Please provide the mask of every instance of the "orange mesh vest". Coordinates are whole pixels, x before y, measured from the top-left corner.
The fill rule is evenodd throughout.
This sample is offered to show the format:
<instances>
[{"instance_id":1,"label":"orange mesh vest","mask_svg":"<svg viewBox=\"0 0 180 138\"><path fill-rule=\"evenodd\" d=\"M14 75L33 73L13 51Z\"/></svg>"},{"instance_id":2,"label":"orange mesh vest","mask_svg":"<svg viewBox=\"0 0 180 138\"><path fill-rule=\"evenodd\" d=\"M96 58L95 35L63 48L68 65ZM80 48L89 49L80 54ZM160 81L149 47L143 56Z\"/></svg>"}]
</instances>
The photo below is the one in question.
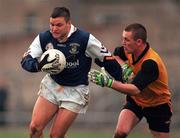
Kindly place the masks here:
<instances>
[{"instance_id":1,"label":"orange mesh vest","mask_svg":"<svg viewBox=\"0 0 180 138\"><path fill-rule=\"evenodd\" d=\"M135 96L131 96L135 101L137 104L143 107L146 107L159 105L165 103L170 103L171 95L168 85L168 78L167 71L163 62L158 54L151 48L149 48L147 52L137 63L133 65L132 56L131 54L126 54L129 64L133 69L134 74L136 75L141 69L142 64L145 60L150 59L154 60L157 63L159 71L159 75L157 79L146 87L141 93Z\"/></svg>"}]
</instances>

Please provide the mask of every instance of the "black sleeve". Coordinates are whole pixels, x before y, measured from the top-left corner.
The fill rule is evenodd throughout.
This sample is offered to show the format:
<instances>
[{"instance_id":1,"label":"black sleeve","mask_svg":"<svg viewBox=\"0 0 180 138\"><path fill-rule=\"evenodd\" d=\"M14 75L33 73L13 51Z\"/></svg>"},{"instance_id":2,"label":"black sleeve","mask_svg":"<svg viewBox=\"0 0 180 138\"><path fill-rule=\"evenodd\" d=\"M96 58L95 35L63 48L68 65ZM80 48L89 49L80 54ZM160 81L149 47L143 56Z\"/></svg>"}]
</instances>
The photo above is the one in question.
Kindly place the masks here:
<instances>
[{"instance_id":1,"label":"black sleeve","mask_svg":"<svg viewBox=\"0 0 180 138\"><path fill-rule=\"evenodd\" d=\"M127 59L126 55L125 54L123 46L119 46L121 47L116 47L113 53L115 55L113 56L118 56L124 61L128 60Z\"/></svg>"},{"instance_id":2,"label":"black sleeve","mask_svg":"<svg viewBox=\"0 0 180 138\"><path fill-rule=\"evenodd\" d=\"M157 79L159 75L159 71L157 63L153 60L149 59L149 60L144 61L142 65L141 69L138 73L134 79L132 83L138 87L141 91L151 83Z\"/></svg>"},{"instance_id":3,"label":"black sleeve","mask_svg":"<svg viewBox=\"0 0 180 138\"><path fill-rule=\"evenodd\" d=\"M113 58L109 58L109 59L107 58L106 57L102 63L99 59L96 58L95 61L96 64L101 67L104 67L105 69L114 79L122 82L122 69L118 62Z\"/></svg>"},{"instance_id":4,"label":"black sleeve","mask_svg":"<svg viewBox=\"0 0 180 138\"><path fill-rule=\"evenodd\" d=\"M32 56L30 55L28 55L21 60L21 64L22 68L26 70L26 71L33 72L38 72L38 60L36 58L32 58Z\"/></svg>"}]
</instances>

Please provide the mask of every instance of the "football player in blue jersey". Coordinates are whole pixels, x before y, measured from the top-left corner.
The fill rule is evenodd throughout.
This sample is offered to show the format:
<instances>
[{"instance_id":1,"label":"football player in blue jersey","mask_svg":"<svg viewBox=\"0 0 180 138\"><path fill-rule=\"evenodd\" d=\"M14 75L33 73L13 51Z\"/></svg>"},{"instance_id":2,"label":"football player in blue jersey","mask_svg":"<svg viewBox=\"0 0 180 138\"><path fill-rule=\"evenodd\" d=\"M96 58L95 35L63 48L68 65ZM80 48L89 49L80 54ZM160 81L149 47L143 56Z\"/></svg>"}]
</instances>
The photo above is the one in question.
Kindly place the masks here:
<instances>
[{"instance_id":1,"label":"football player in blue jersey","mask_svg":"<svg viewBox=\"0 0 180 138\"><path fill-rule=\"evenodd\" d=\"M22 67L26 70L30 72L39 72L44 65L51 61L47 61L48 56L45 56L43 60L40 61L38 60L45 51L51 48L57 49L64 53L67 62L66 66L64 70L58 74L46 74L41 83L40 89L38 93L39 96L35 104L32 115L32 119L30 125L30 138L43 138L43 130L46 126L50 120L54 119L51 127L50 134L50 138L67 138L66 134L68 129L71 125L79 113L85 113L86 111L89 100L88 73L91 67L92 61L93 60L100 66L104 66L107 72L117 80L121 80L122 78L121 74L122 69L117 62L112 56L110 52L104 47L102 43L98 40L91 34L87 32L81 30L73 25L71 22L69 9L62 7L55 7L50 17L50 29L37 35L37 36L31 44L28 50L24 55L21 62Z\"/></svg>"}]
</instances>

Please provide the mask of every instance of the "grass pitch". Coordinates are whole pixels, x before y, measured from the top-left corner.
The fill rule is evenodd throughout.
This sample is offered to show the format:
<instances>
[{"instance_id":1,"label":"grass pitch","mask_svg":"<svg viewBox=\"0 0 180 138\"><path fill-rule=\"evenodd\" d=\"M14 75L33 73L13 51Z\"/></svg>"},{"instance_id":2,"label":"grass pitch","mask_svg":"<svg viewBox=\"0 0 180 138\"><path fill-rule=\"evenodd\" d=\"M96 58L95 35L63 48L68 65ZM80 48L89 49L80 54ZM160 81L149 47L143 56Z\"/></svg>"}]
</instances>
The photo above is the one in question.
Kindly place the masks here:
<instances>
[{"instance_id":1,"label":"grass pitch","mask_svg":"<svg viewBox=\"0 0 180 138\"><path fill-rule=\"evenodd\" d=\"M113 133L112 130L91 130L83 129L79 130L79 129L77 130L70 130L68 134L68 137L71 138L112 138ZM0 131L0 138L28 138L28 129L26 128L1 128ZM128 137L129 138L152 138L151 134L148 132L133 131ZM171 138L180 138L180 134L177 132L178 133L173 132L171 135ZM49 138L47 130L44 135L45 137L43 138Z\"/></svg>"}]
</instances>

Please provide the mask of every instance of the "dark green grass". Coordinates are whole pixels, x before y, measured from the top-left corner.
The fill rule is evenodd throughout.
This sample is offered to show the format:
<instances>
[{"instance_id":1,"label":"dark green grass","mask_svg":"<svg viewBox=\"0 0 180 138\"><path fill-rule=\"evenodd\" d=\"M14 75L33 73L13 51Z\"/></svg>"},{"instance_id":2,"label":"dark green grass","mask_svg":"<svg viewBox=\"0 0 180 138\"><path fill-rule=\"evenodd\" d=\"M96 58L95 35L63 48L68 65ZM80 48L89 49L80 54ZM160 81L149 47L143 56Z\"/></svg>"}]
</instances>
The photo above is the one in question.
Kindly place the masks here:
<instances>
[{"instance_id":1,"label":"dark green grass","mask_svg":"<svg viewBox=\"0 0 180 138\"><path fill-rule=\"evenodd\" d=\"M70 130L68 134L69 138L112 138L112 130L89 130L79 129L77 130ZM4 128L0 129L0 138L28 138L28 130L24 128L19 129L11 128ZM133 131L129 136L128 138L151 138L151 134L149 132L145 132ZM174 132L171 134L171 138L180 138L180 134ZM46 138L50 138L48 137L48 133L46 130L45 137Z\"/></svg>"}]
</instances>

